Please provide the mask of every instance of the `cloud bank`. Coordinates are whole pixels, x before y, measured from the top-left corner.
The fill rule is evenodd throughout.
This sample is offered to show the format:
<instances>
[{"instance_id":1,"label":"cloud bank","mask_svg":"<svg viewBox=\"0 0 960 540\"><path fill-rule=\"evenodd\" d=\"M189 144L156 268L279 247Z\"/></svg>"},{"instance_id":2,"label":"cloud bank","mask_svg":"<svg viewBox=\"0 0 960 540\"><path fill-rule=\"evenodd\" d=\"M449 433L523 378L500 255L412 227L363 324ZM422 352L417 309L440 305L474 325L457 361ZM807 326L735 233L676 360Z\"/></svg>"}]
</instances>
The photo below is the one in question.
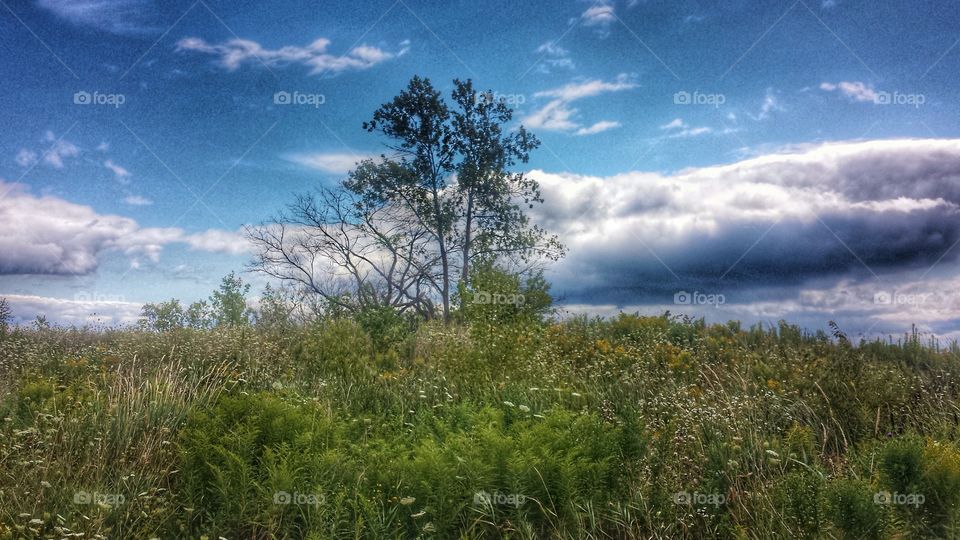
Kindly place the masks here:
<instances>
[{"instance_id":1,"label":"cloud bank","mask_svg":"<svg viewBox=\"0 0 960 540\"><path fill-rule=\"evenodd\" d=\"M53 196L37 196L30 193L28 186L0 181L0 193L7 193L0 201L0 222L5 223L0 233L0 274L32 274L81 275L93 272L106 253L119 252L134 260L143 257L153 261L158 260L164 246L173 243L185 244L196 250L237 255L246 253L248 249L246 241L240 233L213 229L199 233L189 234L179 228L143 228L132 218L97 213L94 209Z\"/></svg>"},{"instance_id":2,"label":"cloud bank","mask_svg":"<svg viewBox=\"0 0 960 540\"><path fill-rule=\"evenodd\" d=\"M764 297L776 302L794 296L809 284L829 278L830 284L849 277L853 283L870 283L871 290L886 290L912 272L916 277L950 270L960 251L952 248L960 239L960 140L907 140L827 143L751 159L728 165L685 170L672 174L633 172L605 178L531 171L540 184L546 204L536 210L535 221L560 235L569 248L569 255L552 269L556 286L577 303L664 303L681 289L718 291L752 300Z\"/></svg>"}]
</instances>

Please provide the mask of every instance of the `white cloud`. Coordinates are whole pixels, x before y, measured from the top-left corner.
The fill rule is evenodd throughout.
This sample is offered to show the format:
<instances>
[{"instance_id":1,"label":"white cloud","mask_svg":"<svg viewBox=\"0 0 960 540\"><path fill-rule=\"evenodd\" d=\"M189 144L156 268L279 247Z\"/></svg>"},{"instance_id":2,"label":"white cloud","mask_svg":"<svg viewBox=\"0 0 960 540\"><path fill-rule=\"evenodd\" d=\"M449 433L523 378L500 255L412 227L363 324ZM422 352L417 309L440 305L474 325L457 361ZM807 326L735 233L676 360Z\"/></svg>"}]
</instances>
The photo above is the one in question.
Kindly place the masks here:
<instances>
[{"instance_id":1,"label":"white cloud","mask_svg":"<svg viewBox=\"0 0 960 540\"><path fill-rule=\"evenodd\" d=\"M581 125L571 119L577 112L577 109L571 108L563 100L557 99L549 102L544 106L538 110L523 118L522 121L528 128L552 131L569 131L579 127Z\"/></svg>"},{"instance_id":2,"label":"white cloud","mask_svg":"<svg viewBox=\"0 0 960 540\"><path fill-rule=\"evenodd\" d=\"M606 27L616 21L616 18L613 5L603 3L593 6L584 11L582 15L585 25L590 26L595 26Z\"/></svg>"},{"instance_id":3,"label":"white cloud","mask_svg":"<svg viewBox=\"0 0 960 540\"><path fill-rule=\"evenodd\" d=\"M201 233L197 233L185 236L181 240L196 250L201 251L226 253L234 255L241 255L251 252L251 247L244 235L242 231L228 231L217 229L210 229Z\"/></svg>"},{"instance_id":4,"label":"white cloud","mask_svg":"<svg viewBox=\"0 0 960 540\"><path fill-rule=\"evenodd\" d=\"M856 81L843 81L836 84L825 82L821 83L820 89L826 91L838 91L845 96L857 102L867 102L876 103L879 98L879 94L870 86L862 82Z\"/></svg>"},{"instance_id":5,"label":"white cloud","mask_svg":"<svg viewBox=\"0 0 960 540\"><path fill-rule=\"evenodd\" d=\"M37 162L37 156L36 152L31 151L27 149L21 149L16 156L15 160L18 165L22 167L29 167Z\"/></svg>"},{"instance_id":6,"label":"white cloud","mask_svg":"<svg viewBox=\"0 0 960 540\"><path fill-rule=\"evenodd\" d=\"M761 105L760 111L756 116L748 114L748 115L755 120L760 121L765 120L770 117L771 113L777 111L783 111L783 108L774 94L772 89L768 89Z\"/></svg>"},{"instance_id":7,"label":"white cloud","mask_svg":"<svg viewBox=\"0 0 960 540\"><path fill-rule=\"evenodd\" d=\"M683 287L721 287L754 289L800 285L813 278L860 273L873 280L864 263L880 276L910 268L928 269L942 255L941 268L954 267L960 252L947 251L960 236L960 140L888 140L826 143L753 158L728 165L684 170L672 175L634 171L605 178L531 171L530 176L538 181L546 204L534 210L533 221L560 235L570 254L553 268L555 288L575 301L578 293L598 303L621 297L625 290L653 290Z\"/></svg>"},{"instance_id":8,"label":"white cloud","mask_svg":"<svg viewBox=\"0 0 960 540\"><path fill-rule=\"evenodd\" d=\"M320 38L305 47L295 46L285 46L278 49L269 49L254 41L242 39L232 39L220 44L210 44L201 38L187 37L177 42L177 51L189 51L212 55L218 58L219 65L228 71L234 71L245 64L264 64L271 67L278 67L291 64L299 64L310 68L310 74L335 73L351 70L364 70L406 53L409 48L408 42L403 43L399 52L389 52L374 46L362 45L353 48L344 55L331 54L327 50L331 42L325 38Z\"/></svg>"},{"instance_id":9,"label":"white cloud","mask_svg":"<svg viewBox=\"0 0 960 540\"><path fill-rule=\"evenodd\" d=\"M539 66L540 72L549 73L551 68L574 69L575 66L568 50L558 45L553 41L549 41L539 46L534 52L542 56Z\"/></svg>"},{"instance_id":10,"label":"white cloud","mask_svg":"<svg viewBox=\"0 0 960 540\"><path fill-rule=\"evenodd\" d=\"M317 152L311 153L292 154L285 158L290 161L309 168L332 174L341 175L347 173L355 168L356 163L366 159L376 159L379 157L371 154L362 154L346 152Z\"/></svg>"},{"instance_id":11,"label":"white cloud","mask_svg":"<svg viewBox=\"0 0 960 540\"><path fill-rule=\"evenodd\" d=\"M76 25L123 35L132 34L138 34L157 31L158 27L151 23L156 15L156 8L152 0L38 0L37 5Z\"/></svg>"},{"instance_id":12,"label":"white cloud","mask_svg":"<svg viewBox=\"0 0 960 540\"><path fill-rule=\"evenodd\" d=\"M713 133L712 127L691 127L680 118L677 118L672 121L664 125L660 125L660 129L669 132L668 138L680 138L693 137Z\"/></svg>"},{"instance_id":13,"label":"white cloud","mask_svg":"<svg viewBox=\"0 0 960 540\"><path fill-rule=\"evenodd\" d=\"M43 161L48 165L57 169L63 169L65 159L78 156L80 152L78 147L68 141L62 139L55 141L43 156ZM49 140L53 133L48 133L47 139Z\"/></svg>"},{"instance_id":14,"label":"white cloud","mask_svg":"<svg viewBox=\"0 0 960 540\"><path fill-rule=\"evenodd\" d=\"M72 275L86 274L95 270L105 254L112 252L121 253L132 259L143 257L156 262L165 246L172 243L186 244L194 249L235 254L240 253L241 233L212 230L191 235L178 228L143 228L133 219L121 216L98 213L88 206L73 203L58 197L32 195L26 185L6 183L0 179L0 191L7 191L7 195L0 200L0 221L6 225L0 230L0 274L49 274Z\"/></svg>"},{"instance_id":15,"label":"white cloud","mask_svg":"<svg viewBox=\"0 0 960 540\"><path fill-rule=\"evenodd\" d=\"M538 92L533 95L536 97L543 97L556 98L568 102L588 97L592 97L605 93L616 92L636 88L637 84L632 81L629 75L625 74L620 74L612 81L604 81L597 79L589 80L581 82L572 83L553 89Z\"/></svg>"},{"instance_id":16,"label":"white cloud","mask_svg":"<svg viewBox=\"0 0 960 540\"><path fill-rule=\"evenodd\" d=\"M112 326L137 323L142 305L136 302L129 302L122 298L109 295L78 293L74 299L65 299L31 295L9 294L0 293L0 297L6 298L17 321L21 324L29 324L37 315L43 315L52 323L81 326L89 324Z\"/></svg>"},{"instance_id":17,"label":"white cloud","mask_svg":"<svg viewBox=\"0 0 960 540\"><path fill-rule=\"evenodd\" d=\"M113 172L117 179L122 180L127 179L130 175L128 170L112 161L113 160L107 159L103 164L103 166Z\"/></svg>"},{"instance_id":18,"label":"white cloud","mask_svg":"<svg viewBox=\"0 0 960 540\"><path fill-rule=\"evenodd\" d=\"M153 201L147 198L137 195L131 195L124 198L124 202L129 205L136 206L145 206L152 205Z\"/></svg>"},{"instance_id":19,"label":"white cloud","mask_svg":"<svg viewBox=\"0 0 960 540\"><path fill-rule=\"evenodd\" d=\"M581 136L594 134L616 128L621 127L620 122L614 121L599 121L588 127L578 129L575 134Z\"/></svg>"},{"instance_id":20,"label":"white cloud","mask_svg":"<svg viewBox=\"0 0 960 540\"><path fill-rule=\"evenodd\" d=\"M522 122L526 127L551 131L574 131L579 135L585 135L600 132L620 125L618 121L606 120L595 122L589 126L585 126L575 119L579 111L570 105L574 101L607 93L617 92L634 88L637 86L627 74L621 74L611 81L605 81L596 79L572 83L556 88L538 92L533 95L537 98L552 98L545 105L523 118Z\"/></svg>"}]
</instances>

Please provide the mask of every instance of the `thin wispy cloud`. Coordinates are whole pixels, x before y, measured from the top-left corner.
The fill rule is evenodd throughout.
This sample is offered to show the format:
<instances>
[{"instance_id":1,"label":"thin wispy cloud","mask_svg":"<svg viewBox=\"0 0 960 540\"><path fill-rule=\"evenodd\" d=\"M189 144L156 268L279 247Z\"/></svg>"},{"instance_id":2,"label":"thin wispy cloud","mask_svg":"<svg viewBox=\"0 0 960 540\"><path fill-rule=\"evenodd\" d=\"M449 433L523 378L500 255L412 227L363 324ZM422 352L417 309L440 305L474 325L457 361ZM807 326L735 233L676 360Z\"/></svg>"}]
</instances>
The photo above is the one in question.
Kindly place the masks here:
<instances>
[{"instance_id":1,"label":"thin wispy cloud","mask_svg":"<svg viewBox=\"0 0 960 540\"><path fill-rule=\"evenodd\" d=\"M395 51L390 51L371 45L359 45L340 55L329 52L331 41L325 38L320 38L305 46L286 46L276 49L267 48L255 41L244 39L232 39L222 43L212 44L199 37L187 37L178 41L176 47L178 51L204 54L213 56L219 66L228 71L235 71L245 65L265 65L271 67L281 67L289 65L301 65L309 68L309 73L313 75L325 73L339 73L352 70L364 70L403 55L409 50L409 45L406 41Z\"/></svg>"},{"instance_id":2,"label":"thin wispy cloud","mask_svg":"<svg viewBox=\"0 0 960 540\"><path fill-rule=\"evenodd\" d=\"M619 120L600 120L586 126L578 120L579 110L570 105L574 102L583 99L636 88L637 84L626 74L620 74L614 80L606 81L595 79L571 83L552 89L536 92L534 98L549 98L548 102L522 119L523 124L530 128L552 131L574 132L578 135L586 135L603 132L620 126Z\"/></svg>"},{"instance_id":3,"label":"thin wispy cloud","mask_svg":"<svg viewBox=\"0 0 960 540\"><path fill-rule=\"evenodd\" d=\"M38 6L77 26L123 35L152 33L162 31L156 21L157 13L156 6L152 0L37 0Z\"/></svg>"}]
</instances>

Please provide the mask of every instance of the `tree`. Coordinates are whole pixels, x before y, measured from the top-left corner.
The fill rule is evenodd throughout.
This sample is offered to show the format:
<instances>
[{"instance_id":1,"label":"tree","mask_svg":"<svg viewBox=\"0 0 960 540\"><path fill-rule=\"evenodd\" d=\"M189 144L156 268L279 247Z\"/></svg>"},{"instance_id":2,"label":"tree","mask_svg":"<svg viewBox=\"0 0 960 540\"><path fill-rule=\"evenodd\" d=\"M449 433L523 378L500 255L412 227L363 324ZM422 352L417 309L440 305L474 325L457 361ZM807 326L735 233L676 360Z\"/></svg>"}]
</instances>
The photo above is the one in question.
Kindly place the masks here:
<instances>
[{"instance_id":1,"label":"tree","mask_svg":"<svg viewBox=\"0 0 960 540\"><path fill-rule=\"evenodd\" d=\"M321 189L309 194L301 195L282 213L256 227L247 228L248 237L258 249L251 268L294 286L299 292L321 298L314 310L353 313L370 308L385 307L402 311L414 311L423 316L430 316L434 309L428 293L435 279L432 269L436 261L429 251L427 232L396 205L388 202L364 201L350 190ZM377 164L365 161L350 176L376 174Z\"/></svg>"},{"instance_id":2,"label":"tree","mask_svg":"<svg viewBox=\"0 0 960 540\"><path fill-rule=\"evenodd\" d=\"M319 295L330 309L352 311L389 306L402 311L412 308L422 316L433 317L437 303L445 321L450 319L452 295L459 283L469 280L471 266L479 259L504 260L517 267L563 256L563 248L555 237L530 224L526 211L542 201L537 182L521 173L511 172L509 168L528 161L530 153L540 142L522 127L507 129L513 111L490 92L477 93L471 81L455 80L451 107L427 79L414 76L401 93L375 111L371 120L362 124L365 130L382 136L392 155L360 162L336 190L320 189L317 195L300 196L287 213L248 231L250 239L261 249L252 267Z\"/></svg>"},{"instance_id":3,"label":"tree","mask_svg":"<svg viewBox=\"0 0 960 540\"><path fill-rule=\"evenodd\" d=\"M224 277L218 289L213 292L210 298L210 305L212 309L212 317L217 325L236 326L249 324L252 314L246 303L246 295L249 291L251 285L243 283L242 279L232 272Z\"/></svg>"},{"instance_id":4,"label":"tree","mask_svg":"<svg viewBox=\"0 0 960 540\"><path fill-rule=\"evenodd\" d=\"M184 323L187 327L195 329L209 329L215 325L215 320L213 311L207 301L203 300L199 300L191 304L187 309L184 315Z\"/></svg>"},{"instance_id":5,"label":"tree","mask_svg":"<svg viewBox=\"0 0 960 540\"><path fill-rule=\"evenodd\" d=\"M504 128L512 119L512 110L491 92L478 93L470 80L454 80L453 110L446 104L428 80L414 77L406 89L390 102L380 107L364 128L387 137L387 146L397 153L392 159L385 158L379 169L385 174L352 178L345 186L368 200L393 202L408 210L431 235L440 263L440 284L438 292L442 302L444 317L449 318L451 283L469 280L470 264L481 258L513 258L525 263L534 257L559 258L564 251L558 240L530 223L522 205L531 208L542 201L537 182L521 173L510 172L510 167L528 161L530 152L539 146L539 140L520 126L513 132Z\"/></svg>"},{"instance_id":6,"label":"tree","mask_svg":"<svg viewBox=\"0 0 960 540\"><path fill-rule=\"evenodd\" d=\"M178 299L173 299L163 302L146 304L142 307L140 324L161 332L183 327L185 319L184 309Z\"/></svg>"},{"instance_id":7,"label":"tree","mask_svg":"<svg viewBox=\"0 0 960 540\"><path fill-rule=\"evenodd\" d=\"M286 331L294 326L294 314L295 308L289 300L283 289L273 287L267 283L261 296L255 322L256 326L262 329L280 332Z\"/></svg>"},{"instance_id":8,"label":"tree","mask_svg":"<svg viewBox=\"0 0 960 540\"><path fill-rule=\"evenodd\" d=\"M548 237L540 227L532 226L520 203L531 209L535 203L542 203L538 183L523 174L509 171L516 163L528 163L529 153L540 145L540 141L521 126L505 136L503 126L512 120L512 109L490 92L478 93L470 80L463 82L455 79L452 97L459 107L453 114L454 138L456 149L461 157L457 167L458 206L461 225L459 243L461 251L461 281L468 282L470 278L470 267L475 260L517 255L524 261L534 254L555 258L562 254L562 247L555 237Z\"/></svg>"}]
</instances>

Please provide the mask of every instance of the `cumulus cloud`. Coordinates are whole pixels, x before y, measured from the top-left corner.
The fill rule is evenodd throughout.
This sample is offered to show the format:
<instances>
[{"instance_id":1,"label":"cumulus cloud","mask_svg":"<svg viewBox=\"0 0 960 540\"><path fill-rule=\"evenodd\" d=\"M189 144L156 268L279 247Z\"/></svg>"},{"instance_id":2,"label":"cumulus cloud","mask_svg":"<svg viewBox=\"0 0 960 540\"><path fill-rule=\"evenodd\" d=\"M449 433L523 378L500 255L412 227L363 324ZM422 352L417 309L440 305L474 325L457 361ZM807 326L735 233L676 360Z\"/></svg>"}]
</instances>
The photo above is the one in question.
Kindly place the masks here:
<instances>
[{"instance_id":1,"label":"cumulus cloud","mask_svg":"<svg viewBox=\"0 0 960 540\"><path fill-rule=\"evenodd\" d=\"M888 273L929 268L942 258L940 266L955 261L960 249L950 250L960 237L960 140L884 140L830 143L754 158L729 165L684 170L674 174L632 172L605 178L533 171L529 174L539 181L546 204L536 210L535 221L564 238L570 255L554 268L556 285L572 297L600 303L613 298L622 299L632 293L639 299L661 298L680 287L731 290L796 287L815 279L848 275L871 279Z\"/></svg>"},{"instance_id":2,"label":"cumulus cloud","mask_svg":"<svg viewBox=\"0 0 960 540\"><path fill-rule=\"evenodd\" d=\"M164 246L173 243L182 243L199 250L235 254L239 253L242 236L239 232L232 232L212 230L191 235L178 228L143 228L133 219L117 215L99 214L88 206L76 204L54 196L34 196L26 185L9 183L0 180L0 192L8 192L0 201L0 221L6 225L0 232L0 274L44 274L77 275L88 274L96 269L102 257L108 252L119 252L135 260L141 257L154 261L158 260Z\"/></svg>"},{"instance_id":3,"label":"cumulus cloud","mask_svg":"<svg viewBox=\"0 0 960 540\"><path fill-rule=\"evenodd\" d=\"M353 170L358 162L367 159L376 159L379 157L372 154L361 154L349 152L316 152L312 153L303 153L286 156L287 160L305 167L321 171L327 173L341 175Z\"/></svg>"},{"instance_id":4,"label":"cumulus cloud","mask_svg":"<svg viewBox=\"0 0 960 540\"><path fill-rule=\"evenodd\" d=\"M263 64L270 67L279 67L292 64L298 64L310 68L310 74L338 73L350 70L364 70L386 61L405 54L409 47L408 42L401 43L401 49L396 52L389 52L374 46L360 45L353 48L345 54L339 55L329 53L330 39L320 38L306 46L286 46L276 49L265 48L255 41L242 39L232 39L219 44L212 44L199 37L186 37L177 42L177 50L211 55L217 58L217 63L228 71L234 71L246 64Z\"/></svg>"},{"instance_id":5,"label":"cumulus cloud","mask_svg":"<svg viewBox=\"0 0 960 540\"><path fill-rule=\"evenodd\" d=\"M553 131L574 131L578 136L601 132L621 125L617 121L603 120L584 127L576 118L579 111L570 104L575 101L600 95L632 89L637 86L627 74L621 74L611 81L605 81L597 79L571 83L557 88L541 91L534 94L534 98L549 98L547 103L522 119L522 123L529 128Z\"/></svg>"}]
</instances>

